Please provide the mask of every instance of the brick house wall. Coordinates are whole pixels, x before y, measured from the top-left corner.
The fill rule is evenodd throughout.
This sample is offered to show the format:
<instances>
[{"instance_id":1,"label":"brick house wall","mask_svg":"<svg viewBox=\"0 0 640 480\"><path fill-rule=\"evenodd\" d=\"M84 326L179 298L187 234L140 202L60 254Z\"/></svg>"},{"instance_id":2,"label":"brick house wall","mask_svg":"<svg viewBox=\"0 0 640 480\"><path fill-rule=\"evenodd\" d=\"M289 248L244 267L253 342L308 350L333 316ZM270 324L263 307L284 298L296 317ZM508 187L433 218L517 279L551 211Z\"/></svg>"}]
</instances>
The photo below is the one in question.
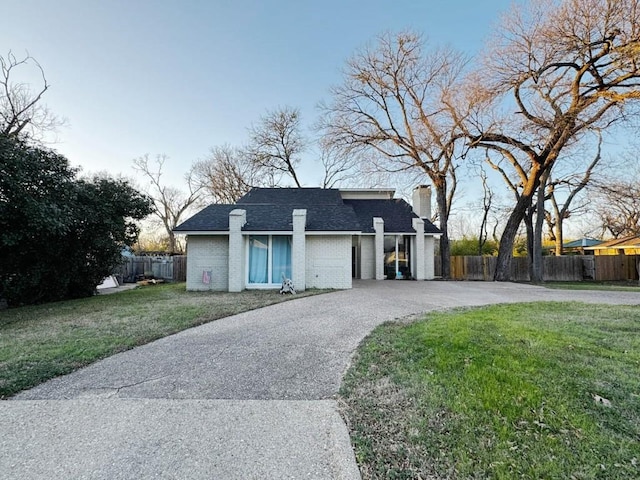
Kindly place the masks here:
<instances>
[{"instance_id":1,"label":"brick house wall","mask_svg":"<svg viewBox=\"0 0 640 480\"><path fill-rule=\"evenodd\" d=\"M375 270L376 266L375 259L375 237L372 235L362 235L360 239L360 279L375 279Z\"/></svg>"},{"instance_id":2,"label":"brick house wall","mask_svg":"<svg viewBox=\"0 0 640 480\"><path fill-rule=\"evenodd\" d=\"M200 236L192 235L188 237L187 252L187 289L193 291L205 291L209 290L222 291L228 290L229 257L228 246L228 235L212 236ZM210 284L203 283L203 271L210 271L211 275Z\"/></svg>"},{"instance_id":3,"label":"brick house wall","mask_svg":"<svg viewBox=\"0 0 640 480\"><path fill-rule=\"evenodd\" d=\"M346 289L352 288L351 263L351 253L352 239L351 235L306 235L306 288L323 288Z\"/></svg>"}]
</instances>

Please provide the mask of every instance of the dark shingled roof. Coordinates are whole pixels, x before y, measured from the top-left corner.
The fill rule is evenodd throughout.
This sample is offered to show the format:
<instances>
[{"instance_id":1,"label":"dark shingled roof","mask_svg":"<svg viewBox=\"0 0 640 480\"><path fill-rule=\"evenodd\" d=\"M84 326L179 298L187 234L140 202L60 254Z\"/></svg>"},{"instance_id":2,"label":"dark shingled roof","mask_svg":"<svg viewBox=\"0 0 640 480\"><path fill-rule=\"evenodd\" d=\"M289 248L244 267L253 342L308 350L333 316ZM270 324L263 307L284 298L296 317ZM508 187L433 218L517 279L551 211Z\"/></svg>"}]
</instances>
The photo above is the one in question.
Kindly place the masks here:
<instances>
[{"instance_id":1,"label":"dark shingled roof","mask_svg":"<svg viewBox=\"0 0 640 480\"><path fill-rule=\"evenodd\" d=\"M246 223L242 231L292 231L292 214L294 209L306 209L307 213L306 224L306 231L342 231L355 232L360 231L360 224L352 208L343 204L268 204L239 203L235 205L210 205L174 229L174 231L208 231L217 232L228 231L229 225L228 217L230 212L235 209L242 209L246 211ZM285 191L289 189L276 189ZM320 195L311 195L316 197Z\"/></svg>"},{"instance_id":2,"label":"dark shingled roof","mask_svg":"<svg viewBox=\"0 0 640 480\"><path fill-rule=\"evenodd\" d=\"M415 233L412 224L413 218L418 218L418 215L414 213L411 206L404 199L376 200L361 200L350 199L344 200L344 204L352 206L359 220L362 233L374 233L373 222L373 217L381 217L384 221L384 231L392 233ZM442 232L429 221L425 219L425 233L440 233Z\"/></svg>"},{"instance_id":3,"label":"dark shingled roof","mask_svg":"<svg viewBox=\"0 0 640 480\"><path fill-rule=\"evenodd\" d=\"M227 232L229 227L229 213L236 208L246 210L247 219L242 231L292 231L292 214L294 209L307 209L306 231L316 231L329 232L333 231L373 233L373 217L382 217L385 223L385 231L395 233L414 233L411 220L417 217L408 203L401 199L383 200L342 200L338 189L304 188L254 188L234 205L210 205L175 228L176 232L200 231L205 232ZM425 220L425 233L442 233L430 222Z\"/></svg>"},{"instance_id":4,"label":"dark shingled roof","mask_svg":"<svg viewBox=\"0 0 640 480\"><path fill-rule=\"evenodd\" d=\"M254 188L238 200L236 204L253 204L290 205L298 205L302 208L306 208L311 206L328 205L344 205L338 189L306 188Z\"/></svg>"},{"instance_id":5,"label":"dark shingled roof","mask_svg":"<svg viewBox=\"0 0 640 480\"><path fill-rule=\"evenodd\" d=\"M229 213L238 207L235 205L226 205L214 204L208 206L176 227L173 231L228 231L229 223Z\"/></svg>"}]
</instances>

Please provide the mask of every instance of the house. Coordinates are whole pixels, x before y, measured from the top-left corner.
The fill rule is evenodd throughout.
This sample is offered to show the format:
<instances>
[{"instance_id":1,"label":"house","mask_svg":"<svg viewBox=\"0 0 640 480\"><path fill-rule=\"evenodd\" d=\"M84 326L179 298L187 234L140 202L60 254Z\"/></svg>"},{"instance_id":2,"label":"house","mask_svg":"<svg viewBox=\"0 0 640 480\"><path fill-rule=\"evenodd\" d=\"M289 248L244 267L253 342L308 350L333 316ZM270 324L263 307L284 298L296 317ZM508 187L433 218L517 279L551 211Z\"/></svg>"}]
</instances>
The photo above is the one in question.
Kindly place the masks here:
<instances>
[{"instance_id":1,"label":"house","mask_svg":"<svg viewBox=\"0 0 640 480\"><path fill-rule=\"evenodd\" d=\"M585 253L589 252L590 254L599 255L640 255L640 236L629 236L623 238L606 241L593 246L588 247L584 247Z\"/></svg>"},{"instance_id":2,"label":"house","mask_svg":"<svg viewBox=\"0 0 640 480\"><path fill-rule=\"evenodd\" d=\"M233 205L211 204L173 230L187 236L187 290L215 290L236 292L252 288L279 288L283 276L292 279L296 289L317 288L347 289L352 287L352 278L371 279L409 279L424 280L434 278L434 242L442 232L430 222L431 190L429 186L419 186L413 192L413 209L405 200L394 198L394 190L384 189L258 188L254 188Z\"/></svg>"},{"instance_id":3,"label":"house","mask_svg":"<svg viewBox=\"0 0 640 480\"><path fill-rule=\"evenodd\" d=\"M569 242L563 243L563 254L571 255L572 254L589 255L593 255L593 251L584 248L588 247L592 247L598 245L603 241L586 237L585 237L580 239ZM555 254L555 247L549 250L551 254Z\"/></svg>"}]
</instances>

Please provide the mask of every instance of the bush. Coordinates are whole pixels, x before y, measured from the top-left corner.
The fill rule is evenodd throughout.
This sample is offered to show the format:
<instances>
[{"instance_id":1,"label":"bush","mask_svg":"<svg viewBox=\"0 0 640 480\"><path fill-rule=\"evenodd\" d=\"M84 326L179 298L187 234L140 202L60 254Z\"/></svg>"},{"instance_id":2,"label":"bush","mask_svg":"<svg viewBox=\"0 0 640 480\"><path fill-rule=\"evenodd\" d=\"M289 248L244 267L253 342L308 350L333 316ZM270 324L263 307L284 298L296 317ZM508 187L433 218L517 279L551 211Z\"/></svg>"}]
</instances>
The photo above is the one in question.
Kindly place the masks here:
<instances>
[{"instance_id":1,"label":"bush","mask_svg":"<svg viewBox=\"0 0 640 480\"><path fill-rule=\"evenodd\" d=\"M96 286L121 262L121 249L134 243L139 232L134 220L142 219L151 212L150 200L132 188L126 181L107 178L77 179L78 170L70 167L67 159L51 150L29 145L20 140L0 135L0 297L5 298L11 306L29 304L93 295Z\"/></svg>"},{"instance_id":2,"label":"bush","mask_svg":"<svg viewBox=\"0 0 640 480\"><path fill-rule=\"evenodd\" d=\"M475 256L479 255L478 248L478 237L464 237L460 240L453 240L451 243L451 256ZM492 240L487 240L482 247L482 255L491 256L497 255L499 244Z\"/></svg>"}]
</instances>

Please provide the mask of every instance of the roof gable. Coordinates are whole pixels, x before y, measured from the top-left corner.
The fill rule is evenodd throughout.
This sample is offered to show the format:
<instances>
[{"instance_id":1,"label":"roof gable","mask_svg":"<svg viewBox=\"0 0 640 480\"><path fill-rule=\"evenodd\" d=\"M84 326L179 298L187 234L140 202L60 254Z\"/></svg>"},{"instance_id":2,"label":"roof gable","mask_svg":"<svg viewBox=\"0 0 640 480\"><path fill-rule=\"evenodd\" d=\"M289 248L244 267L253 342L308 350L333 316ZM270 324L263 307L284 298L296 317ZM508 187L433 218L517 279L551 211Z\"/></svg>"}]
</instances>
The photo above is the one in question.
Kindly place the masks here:
<instances>
[{"instance_id":1,"label":"roof gable","mask_svg":"<svg viewBox=\"0 0 640 480\"><path fill-rule=\"evenodd\" d=\"M602 242L598 244L587 248L587 250L614 249L632 248L636 248L640 247L640 236L629 236L622 238L614 239Z\"/></svg>"}]
</instances>

